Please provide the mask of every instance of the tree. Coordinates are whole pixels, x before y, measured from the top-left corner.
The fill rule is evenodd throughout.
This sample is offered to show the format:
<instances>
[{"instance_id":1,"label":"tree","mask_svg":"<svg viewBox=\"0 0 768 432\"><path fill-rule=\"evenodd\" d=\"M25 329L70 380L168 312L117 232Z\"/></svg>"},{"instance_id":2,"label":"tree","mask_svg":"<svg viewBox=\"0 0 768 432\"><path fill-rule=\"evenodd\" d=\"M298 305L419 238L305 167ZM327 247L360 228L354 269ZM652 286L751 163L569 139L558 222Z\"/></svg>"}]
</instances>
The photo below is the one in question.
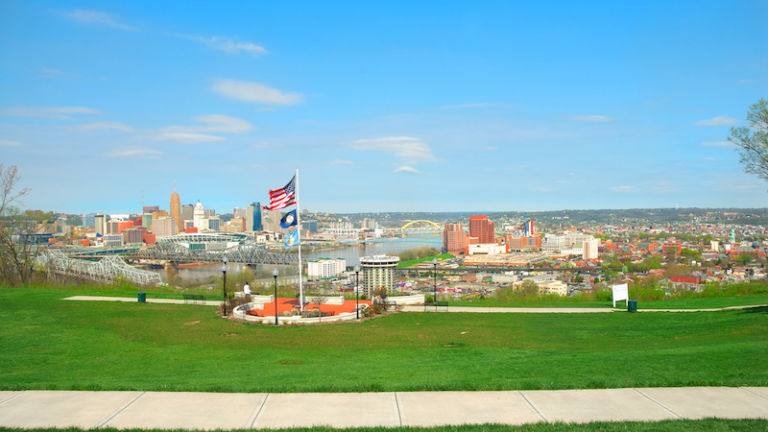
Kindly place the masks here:
<instances>
[{"instance_id":1,"label":"tree","mask_svg":"<svg viewBox=\"0 0 768 432\"><path fill-rule=\"evenodd\" d=\"M15 202L29 191L27 188L18 189L18 184L20 180L16 166L5 167L0 163L0 280L11 284L24 283L31 277L33 260L33 243L29 235L34 229L34 219L27 217L14 206Z\"/></svg>"},{"instance_id":2,"label":"tree","mask_svg":"<svg viewBox=\"0 0 768 432\"><path fill-rule=\"evenodd\" d=\"M745 171L768 181L768 100L761 98L759 101L751 106L747 114L747 119L750 123L750 127L737 127L731 128L728 140L738 146L740 151L741 162L745 165Z\"/></svg>"}]
</instances>

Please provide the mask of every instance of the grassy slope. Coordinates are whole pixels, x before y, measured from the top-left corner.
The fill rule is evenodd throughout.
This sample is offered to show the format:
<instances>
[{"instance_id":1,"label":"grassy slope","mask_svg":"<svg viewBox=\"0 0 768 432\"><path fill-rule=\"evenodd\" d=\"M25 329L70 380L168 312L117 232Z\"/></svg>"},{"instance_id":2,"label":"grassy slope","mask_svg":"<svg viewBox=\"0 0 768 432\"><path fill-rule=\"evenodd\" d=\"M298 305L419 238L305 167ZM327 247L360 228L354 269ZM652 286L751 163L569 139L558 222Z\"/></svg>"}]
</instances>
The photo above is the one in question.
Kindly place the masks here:
<instances>
[{"instance_id":1,"label":"grassy slope","mask_svg":"<svg viewBox=\"0 0 768 432\"><path fill-rule=\"evenodd\" d=\"M419 427L379 428L355 428L335 429L327 427L301 428L293 428L279 429L284 432L398 432L402 431L419 432L468 432L475 431L498 432L566 432L570 431L581 432L600 431L607 432L640 431L694 431L711 432L744 431L763 431L768 429L768 420L755 419L749 420L715 419L705 419L701 420L672 420L653 422L596 422L583 424L563 423L539 423L516 426L498 425L479 425L451 426L424 428ZM26 429L0 428L0 431L17 432L52 432L63 431L78 432L84 430L75 428L63 429ZM158 430L128 429L123 432L161 432ZM109 428L97 429L106 432L117 432L117 429Z\"/></svg>"},{"instance_id":2,"label":"grassy slope","mask_svg":"<svg viewBox=\"0 0 768 432\"><path fill-rule=\"evenodd\" d=\"M577 315L535 314L399 314L360 323L307 327L272 328L227 321L217 318L213 308L184 305L60 301L71 291L28 289L0 289L0 389L115 389L201 391L371 391L594 388L646 386L711 385L768 385L768 310L678 314L630 314L626 313Z\"/></svg>"}]
</instances>

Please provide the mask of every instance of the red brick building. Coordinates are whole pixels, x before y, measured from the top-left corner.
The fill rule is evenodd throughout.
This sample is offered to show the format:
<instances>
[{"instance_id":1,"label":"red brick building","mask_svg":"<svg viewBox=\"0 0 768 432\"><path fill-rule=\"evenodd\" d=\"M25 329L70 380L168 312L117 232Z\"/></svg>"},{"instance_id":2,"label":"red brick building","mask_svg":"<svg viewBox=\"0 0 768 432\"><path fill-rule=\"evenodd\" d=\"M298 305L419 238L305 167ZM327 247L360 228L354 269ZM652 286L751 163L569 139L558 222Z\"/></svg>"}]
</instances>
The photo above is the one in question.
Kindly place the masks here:
<instances>
[{"instance_id":1,"label":"red brick building","mask_svg":"<svg viewBox=\"0 0 768 432\"><path fill-rule=\"evenodd\" d=\"M458 223L459 224L446 224L444 228L443 237L443 250L451 254L466 254L467 248L469 241L468 234L464 230L462 224Z\"/></svg>"},{"instance_id":2,"label":"red brick building","mask_svg":"<svg viewBox=\"0 0 768 432\"><path fill-rule=\"evenodd\" d=\"M488 220L487 216L470 216L470 224L469 237L477 237L480 243L495 243L495 230L494 223Z\"/></svg>"}]
</instances>

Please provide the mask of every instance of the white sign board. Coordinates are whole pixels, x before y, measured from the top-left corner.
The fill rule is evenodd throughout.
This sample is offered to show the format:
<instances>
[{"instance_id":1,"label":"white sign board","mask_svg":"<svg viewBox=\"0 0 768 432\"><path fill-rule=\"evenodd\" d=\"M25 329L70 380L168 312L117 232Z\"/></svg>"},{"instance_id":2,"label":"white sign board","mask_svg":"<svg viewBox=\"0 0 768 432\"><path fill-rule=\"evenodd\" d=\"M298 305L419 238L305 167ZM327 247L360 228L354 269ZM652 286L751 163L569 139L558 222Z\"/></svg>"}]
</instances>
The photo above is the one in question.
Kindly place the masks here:
<instances>
[{"instance_id":1,"label":"white sign board","mask_svg":"<svg viewBox=\"0 0 768 432\"><path fill-rule=\"evenodd\" d=\"M624 300L628 307L628 286L625 282L625 284L615 285L612 286L613 298L613 307L616 307L616 302Z\"/></svg>"}]
</instances>

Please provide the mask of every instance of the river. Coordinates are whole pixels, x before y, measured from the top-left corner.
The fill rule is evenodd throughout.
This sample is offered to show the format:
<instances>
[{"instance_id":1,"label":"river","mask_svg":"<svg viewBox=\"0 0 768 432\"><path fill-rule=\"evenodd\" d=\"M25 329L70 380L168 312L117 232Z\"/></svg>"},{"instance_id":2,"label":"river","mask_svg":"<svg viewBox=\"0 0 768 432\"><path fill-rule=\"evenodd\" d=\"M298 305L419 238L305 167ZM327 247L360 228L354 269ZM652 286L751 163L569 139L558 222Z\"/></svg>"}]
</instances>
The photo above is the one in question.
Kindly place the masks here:
<instances>
[{"instance_id":1,"label":"river","mask_svg":"<svg viewBox=\"0 0 768 432\"><path fill-rule=\"evenodd\" d=\"M404 239L382 239L360 244L353 243L332 249L310 252L304 255L303 260L312 260L324 257L331 258L344 258L348 267L358 265L360 256L381 255L390 252L398 253L410 249L425 247L431 247L439 250L442 246L440 237L436 236L428 237L411 237ZM210 263L188 268L181 268L172 275L188 283L204 283L212 276L221 276L221 264ZM228 274L233 275L239 273L245 266L241 264L230 263L227 268ZM169 275L165 269L155 269L160 275L163 281L168 281ZM264 266L258 265L257 269L261 270L265 269L270 270L273 266L268 265ZM295 270L281 269L281 273L296 274Z\"/></svg>"}]
</instances>

